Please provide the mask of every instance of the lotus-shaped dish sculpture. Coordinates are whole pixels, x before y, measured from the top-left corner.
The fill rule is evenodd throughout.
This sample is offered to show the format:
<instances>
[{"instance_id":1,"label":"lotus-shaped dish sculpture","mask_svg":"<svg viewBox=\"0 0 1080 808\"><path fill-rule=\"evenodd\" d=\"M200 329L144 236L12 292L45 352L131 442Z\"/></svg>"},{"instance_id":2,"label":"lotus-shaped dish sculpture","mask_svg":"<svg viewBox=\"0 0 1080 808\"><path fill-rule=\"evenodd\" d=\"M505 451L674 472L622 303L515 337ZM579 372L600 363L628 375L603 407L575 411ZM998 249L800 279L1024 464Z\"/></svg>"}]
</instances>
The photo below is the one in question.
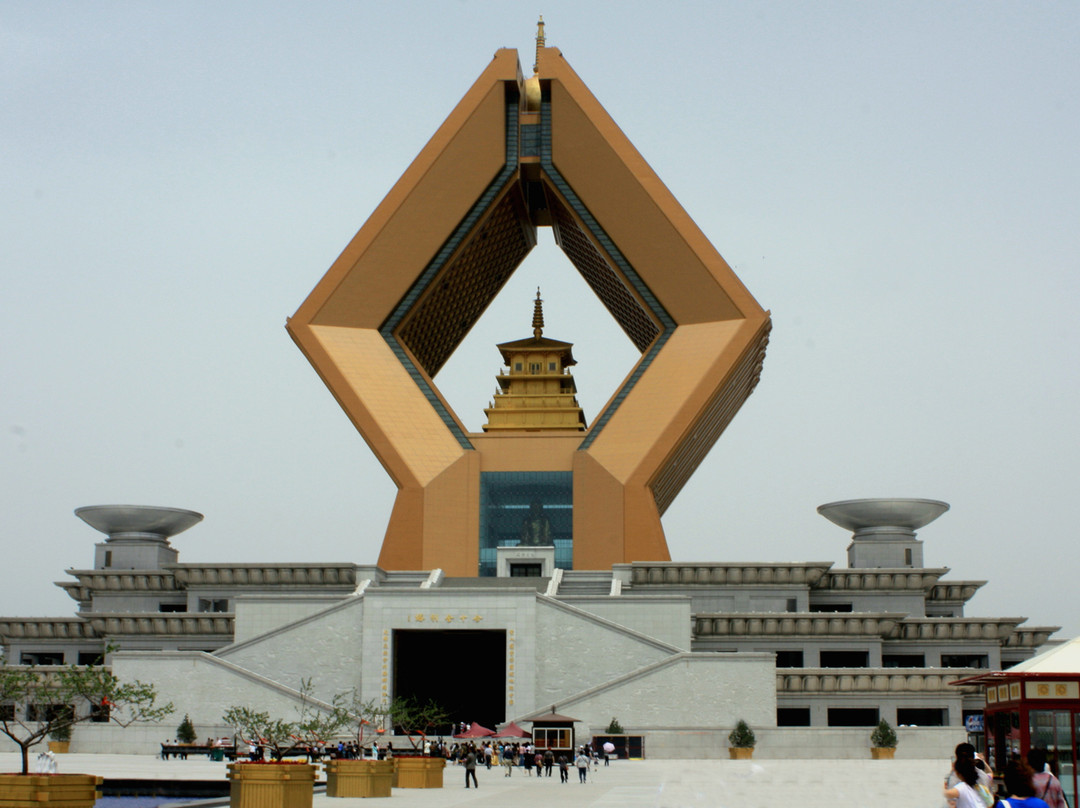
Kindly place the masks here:
<instances>
[{"instance_id":1,"label":"lotus-shaped dish sculpture","mask_svg":"<svg viewBox=\"0 0 1080 808\"><path fill-rule=\"evenodd\" d=\"M949 509L949 504L938 500L906 498L880 499L875 498L840 501L821 505L817 509L820 514L834 523L857 534L877 532L889 528L893 532L913 532L933 521Z\"/></svg>"},{"instance_id":2,"label":"lotus-shaped dish sculpture","mask_svg":"<svg viewBox=\"0 0 1080 808\"><path fill-rule=\"evenodd\" d=\"M186 530L199 522L204 518L202 514L188 510L176 508L131 505L101 505L77 508L74 514L95 529L108 535L110 539L126 537L152 537L162 539L167 539Z\"/></svg>"}]
</instances>

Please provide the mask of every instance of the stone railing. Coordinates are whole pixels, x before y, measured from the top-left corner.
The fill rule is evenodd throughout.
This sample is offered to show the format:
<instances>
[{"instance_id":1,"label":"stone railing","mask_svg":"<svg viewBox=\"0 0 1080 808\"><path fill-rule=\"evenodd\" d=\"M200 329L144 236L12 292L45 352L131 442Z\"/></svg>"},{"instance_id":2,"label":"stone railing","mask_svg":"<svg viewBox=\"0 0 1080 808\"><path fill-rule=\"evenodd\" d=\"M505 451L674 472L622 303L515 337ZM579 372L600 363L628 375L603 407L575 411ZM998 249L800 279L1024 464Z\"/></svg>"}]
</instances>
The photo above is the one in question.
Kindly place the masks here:
<instances>
[{"instance_id":1,"label":"stone railing","mask_svg":"<svg viewBox=\"0 0 1080 808\"><path fill-rule=\"evenodd\" d=\"M816 586L833 564L829 562L759 564L715 563L688 564L673 562L636 562L631 565L631 586L685 586L750 585L773 586L781 585Z\"/></svg>"},{"instance_id":2,"label":"stone railing","mask_svg":"<svg viewBox=\"0 0 1080 808\"><path fill-rule=\"evenodd\" d=\"M871 613L849 614L789 613L779 614L743 613L730 614L697 614L693 616L694 640L712 637L840 637L849 638L857 636L879 638L893 634L898 623L906 616L902 613Z\"/></svg>"},{"instance_id":3,"label":"stone railing","mask_svg":"<svg viewBox=\"0 0 1080 808\"><path fill-rule=\"evenodd\" d=\"M219 565L179 565L167 567L183 587L208 586L251 586L255 587L284 586L355 587L357 579L356 566L351 564L287 564L271 565L249 564L223 564Z\"/></svg>"},{"instance_id":4,"label":"stone railing","mask_svg":"<svg viewBox=\"0 0 1080 808\"><path fill-rule=\"evenodd\" d=\"M927 601L932 602L966 603L987 581L973 581L949 581L937 583L927 593Z\"/></svg>"},{"instance_id":5,"label":"stone railing","mask_svg":"<svg viewBox=\"0 0 1080 808\"><path fill-rule=\"evenodd\" d=\"M1007 636L1003 644L1007 648L1017 648L1034 649L1039 647L1045 643L1051 635L1060 630L1059 626L1041 627L1027 627L1017 628Z\"/></svg>"},{"instance_id":6,"label":"stone railing","mask_svg":"<svg viewBox=\"0 0 1080 808\"><path fill-rule=\"evenodd\" d=\"M104 636L209 636L232 637L234 630L234 619L232 615L203 613L192 614L176 613L165 614L90 614L87 618L97 633Z\"/></svg>"},{"instance_id":7,"label":"stone railing","mask_svg":"<svg viewBox=\"0 0 1080 808\"><path fill-rule=\"evenodd\" d=\"M811 669L778 669L776 676L776 687L778 696L808 693L862 693L873 694L927 692L966 694L981 694L981 688L975 685L953 686L949 684L981 672L974 669L952 669L947 673L932 670L904 668L842 669L815 668Z\"/></svg>"},{"instance_id":8,"label":"stone railing","mask_svg":"<svg viewBox=\"0 0 1080 808\"><path fill-rule=\"evenodd\" d=\"M926 568L916 569L905 568L901 569L853 569L827 572L818 588L833 591L875 591L886 590L893 591L902 590L924 592L932 588L941 576L949 572L948 568Z\"/></svg>"},{"instance_id":9,"label":"stone railing","mask_svg":"<svg viewBox=\"0 0 1080 808\"><path fill-rule=\"evenodd\" d=\"M1026 618L960 618L942 617L940 618L908 618L902 621L889 639L897 639L919 641L937 640L954 641L982 640L999 642L1007 639Z\"/></svg>"},{"instance_id":10,"label":"stone railing","mask_svg":"<svg viewBox=\"0 0 1080 808\"><path fill-rule=\"evenodd\" d=\"M75 618L23 618L21 619L9 619L0 621L0 636L6 640L21 639L29 640L42 639L85 639L98 637L92 625L86 620Z\"/></svg>"},{"instance_id":11,"label":"stone railing","mask_svg":"<svg viewBox=\"0 0 1080 808\"><path fill-rule=\"evenodd\" d=\"M57 582L57 585L63 588L76 600L89 600L94 592L130 592L134 591L145 592L174 591L178 588L172 572L167 570L70 570L66 573L75 577L77 582Z\"/></svg>"}]
</instances>

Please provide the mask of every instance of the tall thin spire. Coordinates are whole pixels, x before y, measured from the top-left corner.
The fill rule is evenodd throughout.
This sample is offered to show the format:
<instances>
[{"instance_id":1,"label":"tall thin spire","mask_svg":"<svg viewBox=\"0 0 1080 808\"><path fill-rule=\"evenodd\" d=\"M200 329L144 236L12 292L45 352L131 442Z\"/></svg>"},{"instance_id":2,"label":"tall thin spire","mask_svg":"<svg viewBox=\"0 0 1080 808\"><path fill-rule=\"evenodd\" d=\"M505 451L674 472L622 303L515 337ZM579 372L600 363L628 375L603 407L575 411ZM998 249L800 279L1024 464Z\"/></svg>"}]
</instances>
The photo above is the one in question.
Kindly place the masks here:
<instances>
[{"instance_id":1,"label":"tall thin spire","mask_svg":"<svg viewBox=\"0 0 1080 808\"><path fill-rule=\"evenodd\" d=\"M538 28L536 38L536 54L533 68L534 72L534 75L538 74L538 68L541 49L545 47L545 42L544 23L542 15L539 15Z\"/></svg>"},{"instance_id":2,"label":"tall thin spire","mask_svg":"<svg viewBox=\"0 0 1080 808\"><path fill-rule=\"evenodd\" d=\"M544 325L542 306L543 302L540 295L540 290L538 286L536 298L534 302L534 310L532 323L534 334L534 338L539 339L541 338Z\"/></svg>"}]
</instances>

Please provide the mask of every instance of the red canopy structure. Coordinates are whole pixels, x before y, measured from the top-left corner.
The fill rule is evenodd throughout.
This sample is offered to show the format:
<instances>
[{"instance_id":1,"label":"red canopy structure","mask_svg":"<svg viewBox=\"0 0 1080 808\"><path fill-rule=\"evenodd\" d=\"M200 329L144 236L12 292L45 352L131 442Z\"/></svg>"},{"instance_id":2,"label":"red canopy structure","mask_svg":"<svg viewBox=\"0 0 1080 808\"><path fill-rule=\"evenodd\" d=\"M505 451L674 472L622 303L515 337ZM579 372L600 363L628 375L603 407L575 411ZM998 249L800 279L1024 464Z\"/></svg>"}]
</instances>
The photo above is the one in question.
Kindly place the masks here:
<instances>
[{"instance_id":1,"label":"red canopy structure","mask_svg":"<svg viewBox=\"0 0 1080 808\"><path fill-rule=\"evenodd\" d=\"M489 737L495 735L495 731L484 727L478 723L473 722L469 728L464 732L453 735L454 738L476 738Z\"/></svg>"},{"instance_id":2,"label":"red canopy structure","mask_svg":"<svg viewBox=\"0 0 1080 808\"><path fill-rule=\"evenodd\" d=\"M496 738L531 738L533 734L524 730L514 722L510 722L499 732L493 736Z\"/></svg>"}]
</instances>

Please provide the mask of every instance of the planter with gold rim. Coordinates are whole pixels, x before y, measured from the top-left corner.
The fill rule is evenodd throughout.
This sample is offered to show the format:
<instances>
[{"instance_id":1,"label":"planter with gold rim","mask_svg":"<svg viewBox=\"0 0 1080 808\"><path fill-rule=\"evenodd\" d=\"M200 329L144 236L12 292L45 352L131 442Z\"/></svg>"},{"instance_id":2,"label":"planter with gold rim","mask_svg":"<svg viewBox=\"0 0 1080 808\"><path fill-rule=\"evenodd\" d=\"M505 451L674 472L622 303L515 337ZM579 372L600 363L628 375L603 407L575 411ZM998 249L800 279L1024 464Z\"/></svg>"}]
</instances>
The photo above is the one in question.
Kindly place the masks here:
<instances>
[{"instance_id":1,"label":"planter with gold rim","mask_svg":"<svg viewBox=\"0 0 1080 808\"><path fill-rule=\"evenodd\" d=\"M289 763L234 763L227 766L230 785L230 808L312 808L314 783L318 766L313 764Z\"/></svg>"},{"instance_id":2,"label":"planter with gold rim","mask_svg":"<svg viewBox=\"0 0 1080 808\"><path fill-rule=\"evenodd\" d=\"M441 757L430 757L410 756L408 757L395 757L394 762L396 777L395 786L402 788L443 788L443 773L446 763L445 759Z\"/></svg>"},{"instance_id":3,"label":"planter with gold rim","mask_svg":"<svg viewBox=\"0 0 1080 808\"><path fill-rule=\"evenodd\" d=\"M392 783L394 771L394 760L349 759L336 759L328 761L325 765L327 785L326 792L327 797L390 797L392 793Z\"/></svg>"},{"instance_id":4,"label":"planter with gold rim","mask_svg":"<svg viewBox=\"0 0 1080 808\"><path fill-rule=\"evenodd\" d=\"M0 808L92 808L100 796L101 776L81 774L0 774Z\"/></svg>"}]
</instances>

